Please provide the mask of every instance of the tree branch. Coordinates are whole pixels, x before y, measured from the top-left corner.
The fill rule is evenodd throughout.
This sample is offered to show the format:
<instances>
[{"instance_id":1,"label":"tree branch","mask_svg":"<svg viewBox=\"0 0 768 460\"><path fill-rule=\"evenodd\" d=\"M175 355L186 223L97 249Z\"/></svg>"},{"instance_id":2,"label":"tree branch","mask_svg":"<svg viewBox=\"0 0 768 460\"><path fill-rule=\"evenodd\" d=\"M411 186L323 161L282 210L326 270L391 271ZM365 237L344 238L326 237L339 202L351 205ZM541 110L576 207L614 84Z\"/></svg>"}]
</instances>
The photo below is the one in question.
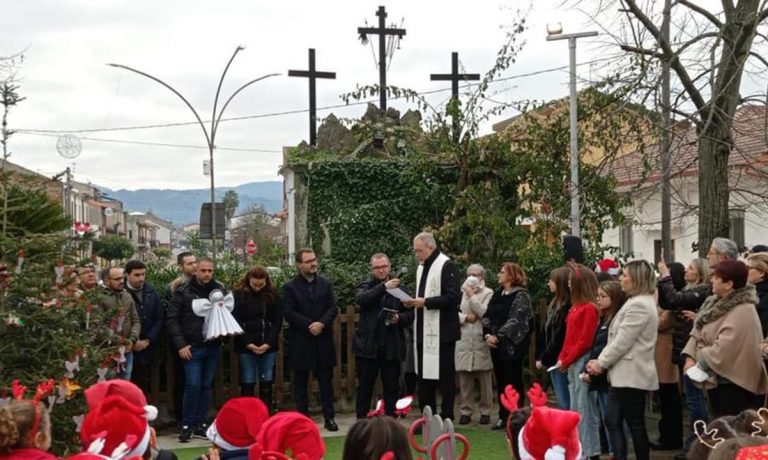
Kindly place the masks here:
<instances>
[{"instance_id":1,"label":"tree branch","mask_svg":"<svg viewBox=\"0 0 768 460\"><path fill-rule=\"evenodd\" d=\"M702 111L706 109L707 104L700 92L695 86L691 80L685 68L672 50L669 43L663 38L661 32L652 21L638 6L635 0L624 0L629 9L632 13L651 34L659 45L665 56L670 57L670 67L674 69L683 86L688 93L697 110Z\"/></svg>"},{"instance_id":2,"label":"tree branch","mask_svg":"<svg viewBox=\"0 0 768 460\"><path fill-rule=\"evenodd\" d=\"M713 14L705 9L687 0L678 0L677 3L685 6L691 10L696 12L703 16L715 25L718 29L722 29L723 25L721 21Z\"/></svg>"},{"instance_id":3,"label":"tree branch","mask_svg":"<svg viewBox=\"0 0 768 460\"><path fill-rule=\"evenodd\" d=\"M663 54L659 53L655 51L642 48L628 45L621 45L620 48L625 51L651 56L658 59L663 59Z\"/></svg>"}]
</instances>

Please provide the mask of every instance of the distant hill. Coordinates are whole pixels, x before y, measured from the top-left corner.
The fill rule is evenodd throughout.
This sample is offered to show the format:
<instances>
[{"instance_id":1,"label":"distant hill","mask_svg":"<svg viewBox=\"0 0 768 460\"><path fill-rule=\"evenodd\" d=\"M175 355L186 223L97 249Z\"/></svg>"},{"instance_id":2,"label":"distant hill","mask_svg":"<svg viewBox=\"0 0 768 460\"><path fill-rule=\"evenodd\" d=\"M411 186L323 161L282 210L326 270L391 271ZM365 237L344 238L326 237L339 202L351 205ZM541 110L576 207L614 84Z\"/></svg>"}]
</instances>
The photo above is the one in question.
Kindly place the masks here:
<instances>
[{"instance_id":1,"label":"distant hill","mask_svg":"<svg viewBox=\"0 0 768 460\"><path fill-rule=\"evenodd\" d=\"M175 190L166 189L112 190L105 187L98 187L108 196L122 201L126 210L133 212L144 212L151 211L158 216L177 224L185 224L197 222L199 218L201 203L210 201L210 189ZM283 183L279 181L268 181L264 182L253 182L240 185L236 187L224 187L216 189L217 201L220 201L226 191L233 189L238 193L240 202L237 213L246 212L251 206L260 204L264 206L268 212L273 213L282 210Z\"/></svg>"}]
</instances>

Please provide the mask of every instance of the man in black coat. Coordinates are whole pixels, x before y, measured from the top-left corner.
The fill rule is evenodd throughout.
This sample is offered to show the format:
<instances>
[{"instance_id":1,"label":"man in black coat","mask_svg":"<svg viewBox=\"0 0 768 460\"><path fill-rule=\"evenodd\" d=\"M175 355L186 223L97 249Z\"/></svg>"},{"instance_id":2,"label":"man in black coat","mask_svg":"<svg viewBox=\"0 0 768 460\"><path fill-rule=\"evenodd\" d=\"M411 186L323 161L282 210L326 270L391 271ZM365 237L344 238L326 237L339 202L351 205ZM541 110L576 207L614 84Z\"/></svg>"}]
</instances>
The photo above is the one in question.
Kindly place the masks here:
<instances>
[{"instance_id":1,"label":"man in black coat","mask_svg":"<svg viewBox=\"0 0 768 460\"><path fill-rule=\"evenodd\" d=\"M223 285L214 279L214 264L210 259L202 258L198 261L196 273L185 283L176 288L167 311L167 327L173 347L183 361L186 380L182 402L182 428L178 439L182 442L188 442L193 433L197 436L205 437L207 428L207 413L212 401L214 376L222 356L221 338L205 341L203 330L205 318L195 314L192 308L192 301L198 299L208 299L214 290L224 290Z\"/></svg>"},{"instance_id":2,"label":"man in black coat","mask_svg":"<svg viewBox=\"0 0 768 460\"><path fill-rule=\"evenodd\" d=\"M332 380L333 368L336 364L335 349L333 338L333 323L339 312L330 282L317 274L318 261L313 249L300 249L295 256L299 274L283 286L283 311L284 317L289 326L288 352L290 365L294 372L293 381L293 395L299 412L308 414L307 387L310 370L315 375L319 384L326 430L338 432L338 426L335 421Z\"/></svg>"},{"instance_id":3,"label":"man in black coat","mask_svg":"<svg viewBox=\"0 0 768 460\"><path fill-rule=\"evenodd\" d=\"M151 369L155 362L155 357L158 339L164 324L164 307L159 295L151 285L145 281L146 273L146 267L144 263L138 260L131 260L126 263L124 270L126 281L125 288L133 299L141 325L139 340L133 346L134 366L131 380L148 396L150 391L150 379Z\"/></svg>"},{"instance_id":4,"label":"man in black coat","mask_svg":"<svg viewBox=\"0 0 768 460\"><path fill-rule=\"evenodd\" d=\"M413 312L404 308L400 300L388 293L387 289L398 288L400 279L390 277L391 264L387 254L377 253L372 256L370 261L372 278L359 284L356 289L356 300L360 308L360 316L354 339L353 350L356 357L359 378L356 403L356 414L358 419L365 418L370 408L373 389L377 376L381 371L386 415L395 416L395 406L399 392L400 363L405 357L404 337L401 328L409 325L413 320Z\"/></svg>"},{"instance_id":5,"label":"man in black coat","mask_svg":"<svg viewBox=\"0 0 768 460\"><path fill-rule=\"evenodd\" d=\"M454 263L437 249L436 241L430 233L423 232L415 237L413 245L414 254L420 265L417 271L417 291L416 298L404 302L406 306L415 309L415 332L417 345L415 351L416 369L418 374L419 402L422 409L428 405L434 410L436 406L436 391L439 384L442 397L440 417L452 419L456 385L455 372L455 346L460 337L459 308L461 299L460 272Z\"/></svg>"}]
</instances>

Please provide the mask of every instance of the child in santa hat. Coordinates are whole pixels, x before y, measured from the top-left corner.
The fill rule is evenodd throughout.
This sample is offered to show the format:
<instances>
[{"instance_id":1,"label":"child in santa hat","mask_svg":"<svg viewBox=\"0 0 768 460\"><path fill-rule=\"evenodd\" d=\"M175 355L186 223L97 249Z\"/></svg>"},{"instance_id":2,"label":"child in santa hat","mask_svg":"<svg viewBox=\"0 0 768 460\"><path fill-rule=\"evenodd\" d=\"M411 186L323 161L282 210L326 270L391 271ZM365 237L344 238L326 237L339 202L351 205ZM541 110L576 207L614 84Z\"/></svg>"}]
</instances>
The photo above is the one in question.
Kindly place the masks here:
<instances>
[{"instance_id":1,"label":"child in santa hat","mask_svg":"<svg viewBox=\"0 0 768 460\"><path fill-rule=\"evenodd\" d=\"M507 426L508 439L511 450L517 460L579 460L582 456L582 449L579 440L578 424L581 416L575 412L546 407L547 397L537 382L527 393L532 406L531 408L518 409L517 404L520 396L514 388L509 384L501 398L501 403L510 410Z\"/></svg>"},{"instance_id":2,"label":"child in santa hat","mask_svg":"<svg viewBox=\"0 0 768 460\"><path fill-rule=\"evenodd\" d=\"M111 395L104 398L100 404L87 413L81 427L80 437L82 445L89 453L96 454L106 453L111 458L137 457L147 459L151 458L151 444L152 432L149 426L144 407L136 405L122 396Z\"/></svg>"},{"instance_id":3,"label":"child in santa hat","mask_svg":"<svg viewBox=\"0 0 768 460\"><path fill-rule=\"evenodd\" d=\"M219 451L219 459L240 460L248 460L249 448L257 441L257 437L264 423L269 417L268 407L259 399L254 397L239 397L228 400L219 411L214 421L209 427L206 434L208 438Z\"/></svg>"},{"instance_id":4,"label":"child in santa hat","mask_svg":"<svg viewBox=\"0 0 768 460\"><path fill-rule=\"evenodd\" d=\"M281 412L269 418L263 425L257 437L257 442L250 448L248 460L265 460L288 459L285 453L290 450L294 459L309 460L321 460L325 454L325 445L316 424L309 417L297 412Z\"/></svg>"},{"instance_id":5,"label":"child in santa hat","mask_svg":"<svg viewBox=\"0 0 768 460\"><path fill-rule=\"evenodd\" d=\"M47 408L40 402L53 388L53 380L44 384L38 385L36 393L32 400L23 399L27 389L17 381L13 381L13 391L14 399L6 405L0 407L0 460L56 460L55 456L47 452L51 444L51 424Z\"/></svg>"}]
</instances>

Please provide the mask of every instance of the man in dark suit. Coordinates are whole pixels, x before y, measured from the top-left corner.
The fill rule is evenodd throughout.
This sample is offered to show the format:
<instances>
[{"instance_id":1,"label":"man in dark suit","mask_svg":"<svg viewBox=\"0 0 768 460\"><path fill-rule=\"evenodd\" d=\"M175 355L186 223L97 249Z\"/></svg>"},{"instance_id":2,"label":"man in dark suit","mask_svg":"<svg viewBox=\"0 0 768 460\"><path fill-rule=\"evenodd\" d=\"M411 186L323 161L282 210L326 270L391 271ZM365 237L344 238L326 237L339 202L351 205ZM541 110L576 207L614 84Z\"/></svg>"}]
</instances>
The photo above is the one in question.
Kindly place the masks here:
<instances>
[{"instance_id":1,"label":"man in dark suit","mask_svg":"<svg viewBox=\"0 0 768 460\"><path fill-rule=\"evenodd\" d=\"M455 367L455 352L456 342L460 338L459 305L461 300L460 273L453 261L439 251L434 237L429 233L424 232L415 237L413 245L414 254L419 263L416 276L417 290L415 299L404 302L406 306L415 309L414 333L416 337L415 357L419 391L419 403L422 409L427 405L436 410L436 392L439 385L442 397L440 416L445 419L454 419L453 410L456 384Z\"/></svg>"},{"instance_id":2,"label":"man in dark suit","mask_svg":"<svg viewBox=\"0 0 768 460\"><path fill-rule=\"evenodd\" d=\"M360 309L360 317L355 334L353 348L357 363L359 381L357 390L356 415L358 419L365 418L370 409L374 386L377 376L381 373L386 415L395 416L399 387L400 365L405 357L405 346L402 328L410 325L413 320L413 311L405 308L397 298L388 293L386 289L396 289L400 284L400 279L390 277L391 262L385 253L377 253L370 258L372 278L358 284L356 290L356 299Z\"/></svg>"},{"instance_id":3,"label":"man in dark suit","mask_svg":"<svg viewBox=\"0 0 768 460\"><path fill-rule=\"evenodd\" d=\"M157 364L155 358L158 340L164 324L164 306L158 294L152 286L145 281L146 273L146 267L144 263L138 260L131 260L126 263L124 270L126 281L125 288L133 299L141 324L139 340L133 346L134 362L134 367L131 380L148 396L150 392L150 376L152 366Z\"/></svg>"},{"instance_id":4,"label":"man in dark suit","mask_svg":"<svg viewBox=\"0 0 768 460\"><path fill-rule=\"evenodd\" d=\"M307 387L310 370L315 375L319 384L326 430L338 432L338 426L335 421L332 384L333 368L336 364L335 349L333 338L333 322L338 314L338 310L330 282L317 274L318 268L318 261L313 249L300 249L295 256L299 274L283 286L283 309L284 317L290 327L288 348L289 362L294 373L293 380L293 395L299 412L308 414Z\"/></svg>"}]
</instances>

